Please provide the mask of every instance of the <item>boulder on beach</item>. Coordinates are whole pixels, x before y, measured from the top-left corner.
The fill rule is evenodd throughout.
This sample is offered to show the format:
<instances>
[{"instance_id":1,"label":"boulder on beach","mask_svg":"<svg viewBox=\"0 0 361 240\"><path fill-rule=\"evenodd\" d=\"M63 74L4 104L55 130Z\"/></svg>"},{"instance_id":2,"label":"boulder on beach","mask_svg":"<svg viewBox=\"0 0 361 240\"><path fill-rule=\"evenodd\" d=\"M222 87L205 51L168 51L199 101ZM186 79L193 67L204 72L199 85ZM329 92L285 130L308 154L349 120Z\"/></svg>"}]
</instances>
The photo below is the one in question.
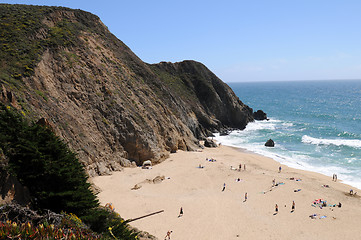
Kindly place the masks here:
<instances>
[{"instance_id":1,"label":"boulder on beach","mask_svg":"<svg viewBox=\"0 0 361 240\"><path fill-rule=\"evenodd\" d=\"M206 139L204 143L205 148L206 147L213 148L218 146L213 140L207 139Z\"/></svg>"},{"instance_id":2,"label":"boulder on beach","mask_svg":"<svg viewBox=\"0 0 361 240\"><path fill-rule=\"evenodd\" d=\"M274 147L275 144L273 140L271 139L267 140L267 142L265 144L266 147Z\"/></svg>"}]
</instances>

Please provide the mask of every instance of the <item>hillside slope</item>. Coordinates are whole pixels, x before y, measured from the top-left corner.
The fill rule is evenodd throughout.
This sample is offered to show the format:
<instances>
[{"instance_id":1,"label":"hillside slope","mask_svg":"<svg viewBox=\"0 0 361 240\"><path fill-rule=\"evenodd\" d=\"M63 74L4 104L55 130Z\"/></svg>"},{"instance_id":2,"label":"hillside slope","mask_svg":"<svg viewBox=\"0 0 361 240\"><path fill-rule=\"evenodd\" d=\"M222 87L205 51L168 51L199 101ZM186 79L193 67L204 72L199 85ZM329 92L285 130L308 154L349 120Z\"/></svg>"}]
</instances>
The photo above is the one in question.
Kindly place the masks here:
<instances>
[{"instance_id":1,"label":"hillside slope","mask_svg":"<svg viewBox=\"0 0 361 240\"><path fill-rule=\"evenodd\" d=\"M174 63L145 64L123 43L110 33L97 16L83 11L57 7L52 7L0 4L0 101L19 109L27 117L35 121L44 117L46 123L51 125L55 132L64 139L77 154L90 176L107 174L124 166L129 166L131 161L140 164L145 160L161 161L177 149L194 150L197 146L199 140L225 128L244 128L248 122L253 120L252 109L242 103L229 87L219 79L201 63L190 61Z\"/></svg>"}]
</instances>

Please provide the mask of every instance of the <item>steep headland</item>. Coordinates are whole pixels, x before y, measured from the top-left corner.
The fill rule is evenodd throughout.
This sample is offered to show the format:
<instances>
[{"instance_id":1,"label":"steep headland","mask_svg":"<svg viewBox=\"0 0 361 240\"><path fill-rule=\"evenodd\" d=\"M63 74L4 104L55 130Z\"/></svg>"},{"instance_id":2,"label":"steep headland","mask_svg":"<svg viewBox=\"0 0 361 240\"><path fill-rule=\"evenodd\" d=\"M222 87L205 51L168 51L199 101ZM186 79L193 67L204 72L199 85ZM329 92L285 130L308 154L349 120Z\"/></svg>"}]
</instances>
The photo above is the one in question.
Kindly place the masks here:
<instances>
[{"instance_id":1,"label":"steep headland","mask_svg":"<svg viewBox=\"0 0 361 240\"><path fill-rule=\"evenodd\" d=\"M0 4L0 101L16 108L33 121L44 118L56 133L64 139L77 154L90 176L107 174L124 166L130 166L132 161L139 164L148 159L158 162L179 149L192 150L196 148L199 140L208 136L213 132L229 128L243 129L249 121L253 120L252 109L242 103L231 89L202 64L194 61L187 61L176 63L147 64L137 57L126 45L111 34L97 16L83 11L57 7L32 6Z\"/></svg>"}]
</instances>

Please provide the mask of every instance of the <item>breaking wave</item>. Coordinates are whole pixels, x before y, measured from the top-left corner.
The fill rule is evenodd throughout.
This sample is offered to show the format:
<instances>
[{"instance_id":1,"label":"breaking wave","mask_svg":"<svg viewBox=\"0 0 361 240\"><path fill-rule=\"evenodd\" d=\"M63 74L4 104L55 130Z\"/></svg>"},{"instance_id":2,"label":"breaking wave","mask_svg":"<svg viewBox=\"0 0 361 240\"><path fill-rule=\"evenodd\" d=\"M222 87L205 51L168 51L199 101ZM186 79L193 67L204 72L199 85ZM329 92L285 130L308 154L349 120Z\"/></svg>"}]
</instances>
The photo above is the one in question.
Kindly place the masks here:
<instances>
[{"instance_id":1,"label":"breaking wave","mask_svg":"<svg viewBox=\"0 0 361 240\"><path fill-rule=\"evenodd\" d=\"M314 138L307 135L303 135L305 136L302 136L302 142L304 143L318 145L328 145L343 146L347 146L355 148L361 148L361 140L355 139L328 139Z\"/></svg>"}]
</instances>

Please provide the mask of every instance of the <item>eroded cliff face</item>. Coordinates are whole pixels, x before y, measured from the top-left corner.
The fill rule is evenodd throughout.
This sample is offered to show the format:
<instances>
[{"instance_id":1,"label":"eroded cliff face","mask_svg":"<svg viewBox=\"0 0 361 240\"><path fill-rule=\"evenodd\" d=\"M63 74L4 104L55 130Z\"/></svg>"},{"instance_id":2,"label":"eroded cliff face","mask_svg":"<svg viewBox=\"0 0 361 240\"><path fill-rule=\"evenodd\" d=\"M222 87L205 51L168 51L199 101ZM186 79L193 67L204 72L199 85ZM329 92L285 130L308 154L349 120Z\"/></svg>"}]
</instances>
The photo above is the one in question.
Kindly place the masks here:
<instances>
[{"instance_id":1,"label":"eroded cliff face","mask_svg":"<svg viewBox=\"0 0 361 240\"><path fill-rule=\"evenodd\" d=\"M238 99L231 89L200 63L189 61L178 63L162 63L155 65L149 65L140 60L129 48L108 31L96 16L82 11L62 8L48 8L38 19L39 27L29 34L29 38L43 44L32 70L13 78L0 77L3 96L0 100L21 110L26 116L35 120L42 118L47 119L56 133L64 139L77 154L90 176L108 174L112 171L120 170L124 166L139 164L148 159L158 162L166 158L170 153L179 150L193 150L198 147L198 140L207 136L212 132L231 127L243 129L249 121L253 121L252 110ZM0 71L9 71L2 63ZM77 33L68 32L76 25ZM54 34L67 30L59 36ZM16 80L20 84L13 84ZM42 7L31 7L36 9Z\"/></svg>"},{"instance_id":2,"label":"eroded cliff face","mask_svg":"<svg viewBox=\"0 0 361 240\"><path fill-rule=\"evenodd\" d=\"M158 75L165 85L167 85L172 93L177 95L182 100L192 113L194 113L199 123L203 135L208 135L212 132L217 132L223 128L231 128L244 129L249 121L253 121L253 117L249 114L254 111L246 105L242 103L229 86L223 82L207 68L202 63L187 60L182 62L172 63L163 62L151 65L152 70ZM199 137L197 131L192 131Z\"/></svg>"}]
</instances>

